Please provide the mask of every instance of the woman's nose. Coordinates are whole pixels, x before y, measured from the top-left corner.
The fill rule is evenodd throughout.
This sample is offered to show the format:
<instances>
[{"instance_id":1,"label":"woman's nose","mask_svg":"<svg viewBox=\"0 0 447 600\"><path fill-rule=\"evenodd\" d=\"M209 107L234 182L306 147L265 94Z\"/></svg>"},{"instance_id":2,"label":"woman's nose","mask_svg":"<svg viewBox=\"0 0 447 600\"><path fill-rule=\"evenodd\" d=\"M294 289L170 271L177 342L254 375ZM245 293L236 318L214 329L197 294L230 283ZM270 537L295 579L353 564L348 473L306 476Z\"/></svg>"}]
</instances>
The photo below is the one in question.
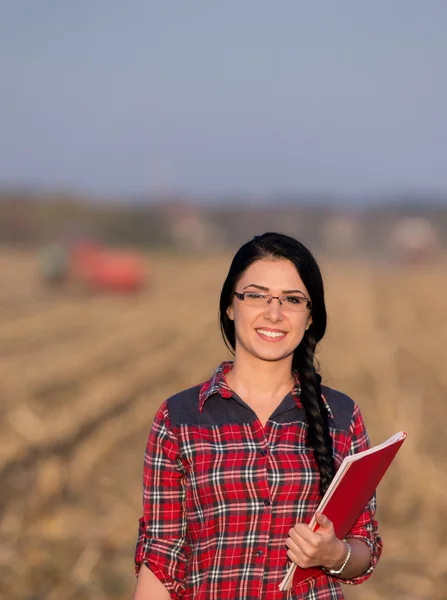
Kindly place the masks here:
<instances>
[{"instance_id":1,"label":"woman's nose","mask_svg":"<svg viewBox=\"0 0 447 600\"><path fill-rule=\"evenodd\" d=\"M271 320L282 320L282 306L281 302L278 298L274 297L267 306L265 312Z\"/></svg>"}]
</instances>

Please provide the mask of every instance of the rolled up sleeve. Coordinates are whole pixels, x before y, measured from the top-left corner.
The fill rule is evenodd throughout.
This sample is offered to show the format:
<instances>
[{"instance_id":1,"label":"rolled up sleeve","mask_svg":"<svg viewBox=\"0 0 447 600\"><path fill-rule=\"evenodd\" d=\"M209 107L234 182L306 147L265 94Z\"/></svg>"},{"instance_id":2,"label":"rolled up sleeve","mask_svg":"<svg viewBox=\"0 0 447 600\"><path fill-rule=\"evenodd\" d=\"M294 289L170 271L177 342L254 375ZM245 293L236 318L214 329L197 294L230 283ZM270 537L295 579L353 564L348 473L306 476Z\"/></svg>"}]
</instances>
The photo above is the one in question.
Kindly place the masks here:
<instances>
[{"instance_id":1,"label":"rolled up sleeve","mask_svg":"<svg viewBox=\"0 0 447 600\"><path fill-rule=\"evenodd\" d=\"M184 582L190 551L187 534L187 525L184 510L186 468L180 461L178 439L169 427L169 416L166 401L157 412L147 441L144 463L143 490L143 503L144 513L139 522L139 531L135 554L135 570L137 574L143 562L168 589L172 598L177 599L182 598L184 591Z\"/></svg>"},{"instance_id":2,"label":"rolled up sleeve","mask_svg":"<svg viewBox=\"0 0 447 600\"><path fill-rule=\"evenodd\" d=\"M362 583L370 577L374 570L381 555L383 547L383 543L378 530L378 524L375 518L376 508L376 495L375 492L362 513L346 537L347 539L352 538L359 539L367 545L371 554L371 560L369 568L362 575L349 579L338 578L342 583L354 585ZM350 427L351 443L349 454L354 454L367 449L370 447L370 443L365 425L360 410L356 404L353 414Z\"/></svg>"}]
</instances>

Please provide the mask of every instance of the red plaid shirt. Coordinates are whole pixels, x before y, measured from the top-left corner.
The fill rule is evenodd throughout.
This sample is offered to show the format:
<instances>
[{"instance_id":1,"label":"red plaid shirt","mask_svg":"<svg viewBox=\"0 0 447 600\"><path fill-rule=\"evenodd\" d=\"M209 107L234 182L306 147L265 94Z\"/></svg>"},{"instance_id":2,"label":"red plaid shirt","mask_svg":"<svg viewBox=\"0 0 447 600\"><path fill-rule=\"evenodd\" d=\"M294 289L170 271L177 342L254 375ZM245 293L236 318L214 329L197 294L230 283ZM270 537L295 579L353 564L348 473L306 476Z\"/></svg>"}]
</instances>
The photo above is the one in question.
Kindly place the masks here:
<instances>
[{"instance_id":1,"label":"red plaid shirt","mask_svg":"<svg viewBox=\"0 0 447 600\"><path fill-rule=\"evenodd\" d=\"M290 564L285 544L290 528L298 522L309 522L319 503L319 475L312 451L306 444L306 418L300 399L300 386L296 375L294 387L274 412L264 428L251 408L228 387L224 375L233 367L230 361L219 366L211 379L203 384L177 394L163 403L158 411L149 435L144 464L144 515L141 519L135 559L137 572L144 562L167 588L174 599L215 600L265 600L306 598L310 600L338 600L343 598L340 583L359 584L371 575L383 548L375 519L375 495L348 535L366 541L372 554L371 566L363 576L348 580L341 580L324 574L282 593L278 587ZM369 448L368 438L358 406L345 395L323 386L323 397L329 416L336 466L349 454Z\"/></svg>"}]
</instances>

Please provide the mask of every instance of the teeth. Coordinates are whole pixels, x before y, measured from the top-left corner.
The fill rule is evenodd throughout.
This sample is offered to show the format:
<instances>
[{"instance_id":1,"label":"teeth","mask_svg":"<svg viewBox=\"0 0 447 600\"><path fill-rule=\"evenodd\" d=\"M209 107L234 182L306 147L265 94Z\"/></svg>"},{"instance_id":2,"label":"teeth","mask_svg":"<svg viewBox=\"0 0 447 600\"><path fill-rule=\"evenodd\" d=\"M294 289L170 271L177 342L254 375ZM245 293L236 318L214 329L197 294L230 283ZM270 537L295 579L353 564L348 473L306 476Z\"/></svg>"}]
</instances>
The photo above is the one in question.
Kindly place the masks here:
<instances>
[{"instance_id":1,"label":"teeth","mask_svg":"<svg viewBox=\"0 0 447 600\"><path fill-rule=\"evenodd\" d=\"M283 332L277 332L267 331L259 329L258 331L263 335L270 337L281 337L285 335L285 333Z\"/></svg>"}]
</instances>

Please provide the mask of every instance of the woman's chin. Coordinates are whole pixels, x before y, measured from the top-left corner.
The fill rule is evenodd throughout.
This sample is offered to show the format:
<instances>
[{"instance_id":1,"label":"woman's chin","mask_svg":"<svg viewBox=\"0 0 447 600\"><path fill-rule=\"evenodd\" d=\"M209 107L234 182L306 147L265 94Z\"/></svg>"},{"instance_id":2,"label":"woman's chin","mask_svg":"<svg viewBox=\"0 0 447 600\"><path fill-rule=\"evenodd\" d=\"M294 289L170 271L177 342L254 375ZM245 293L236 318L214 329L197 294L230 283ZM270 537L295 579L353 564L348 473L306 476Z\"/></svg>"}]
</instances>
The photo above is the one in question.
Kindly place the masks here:
<instances>
[{"instance_id":1,"label":"woman's chin","mask_svg":"<svg viewBox=\"0 0 447 600\"><path fill-rule=\"evenodd\" d=\"M279 349L275 349L266 349L258 350L253 354L261 360L270 362L275 361L280 361L285 359L290 356L290 353L286 353L278 348Z\"/></svg>"}]
</instances>

